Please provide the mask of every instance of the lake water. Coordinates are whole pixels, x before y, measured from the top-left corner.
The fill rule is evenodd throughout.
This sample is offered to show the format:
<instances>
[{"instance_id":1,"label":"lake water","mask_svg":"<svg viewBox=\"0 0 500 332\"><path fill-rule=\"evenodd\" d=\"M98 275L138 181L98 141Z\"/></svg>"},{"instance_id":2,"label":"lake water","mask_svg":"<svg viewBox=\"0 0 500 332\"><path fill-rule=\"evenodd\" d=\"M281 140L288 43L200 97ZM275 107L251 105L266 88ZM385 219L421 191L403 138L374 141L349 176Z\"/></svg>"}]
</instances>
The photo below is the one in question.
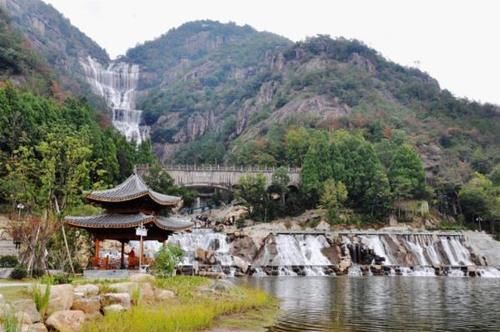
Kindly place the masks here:
<instances>
[{"instance_id":1,"label":"lake water","mask_svg":"<svg viewBox=\"0 0 500 332\"><path fill-rule=\"evenodd\" d=\"M500 331L500 279L474 278L430 277L269 277L247 279L250 284L264 290L281 300L281 311L273 326L269 327L268 331L488 331Z\"/></svg>"}]
</instances>

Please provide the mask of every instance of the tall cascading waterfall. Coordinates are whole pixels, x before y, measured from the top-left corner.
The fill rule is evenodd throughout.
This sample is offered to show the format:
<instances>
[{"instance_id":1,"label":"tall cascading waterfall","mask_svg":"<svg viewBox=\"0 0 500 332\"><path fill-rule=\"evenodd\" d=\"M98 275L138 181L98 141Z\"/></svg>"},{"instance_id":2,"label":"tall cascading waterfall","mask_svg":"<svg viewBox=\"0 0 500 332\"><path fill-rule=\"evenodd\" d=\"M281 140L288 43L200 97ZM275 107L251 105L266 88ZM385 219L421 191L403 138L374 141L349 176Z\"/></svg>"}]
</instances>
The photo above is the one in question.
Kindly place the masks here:
<instances>
[{"instance_id":1,"label":"tall cascading waterfall","mask_svg":"<svg viewBox=\"0 0 500 332\"><path fill-rule=\"evenodd\" d=\"M81 59L80 62L84 70L86 78L95 93L103 97L112 111L112 122L114 127L125 136L128 141L132 141L138 144L149 138L149 127L145 126L141 126L142 110L135 110L136 96L136 91L139 79L139 65L122 62L111 62L107 68L91 57L90 56L85 59Z\"/></svg>"}]
</instances>

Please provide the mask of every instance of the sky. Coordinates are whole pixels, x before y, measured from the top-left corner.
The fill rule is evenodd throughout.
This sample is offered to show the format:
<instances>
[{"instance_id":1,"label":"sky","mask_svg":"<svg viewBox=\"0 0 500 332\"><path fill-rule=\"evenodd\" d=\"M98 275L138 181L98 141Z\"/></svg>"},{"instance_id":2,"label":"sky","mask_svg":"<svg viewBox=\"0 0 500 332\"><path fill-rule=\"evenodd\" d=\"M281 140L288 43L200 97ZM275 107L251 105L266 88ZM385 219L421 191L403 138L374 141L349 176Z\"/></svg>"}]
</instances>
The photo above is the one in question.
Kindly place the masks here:
<instances>
[{"instance_id":1,"label":"sky","mask_svg":"<svg viewBox=\"0 0 500 332\"><path fill-rule=\"evenodd\" d=\"M124 54L127 49L145 41L156 38L171 29L189 21L207 19L251 25L258 30L276 33L295 41L319 34L357 39L374 48L387 58L400 64L419 68L437 79L442 87L447 89L457 96L479 101L500 104L500 1L490 0L309 0L182 0L178 1L156 0L44 0L60 11L76 26L94 40L113 57Z\"/></svg>"}]
</instances>

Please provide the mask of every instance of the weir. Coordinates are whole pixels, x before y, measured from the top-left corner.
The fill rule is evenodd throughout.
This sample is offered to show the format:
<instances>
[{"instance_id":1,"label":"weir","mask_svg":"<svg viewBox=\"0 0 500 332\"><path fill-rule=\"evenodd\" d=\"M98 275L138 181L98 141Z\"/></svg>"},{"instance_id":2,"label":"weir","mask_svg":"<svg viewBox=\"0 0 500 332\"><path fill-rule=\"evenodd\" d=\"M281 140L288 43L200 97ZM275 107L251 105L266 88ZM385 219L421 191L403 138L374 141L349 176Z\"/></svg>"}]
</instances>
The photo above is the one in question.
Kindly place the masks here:
<instances>
[{"instance_id":1,"label":"weir","mask_svg":"<svg viewBox=\"0 0 500 332\"><path fill-rule=\"evenodd\" d=\"M334 233L322 231L306 232L278 231L269 233L259 246L257 252L249 263L250 267L245 273L257 276L306 276L339 275L357 276L364 275L437 276L462 277L469 276L500 277L499 267L488 266L482 259L480 252L474 252L469 246L463 235L457 232L419 232L382 232L362 231ZM216 233L208 228L187 233L174 234L168 241L180 246L186 253L183 266L203 266L208 269L206 262L198 262L197 251L200 249L213 252L213 271L222 271L232 276L238 270L241 253L234 247L231 239L225 233Z\"/></svg>"},{"instance_id":2,"label":"weir","mask_svg":"<svg viewBox=\"0 0 500 332\"><path fill-rule=\"evenodd\" d=\"M139 144L149 138L149 127L145 126L141 126L142 115L142 111L136 109L136 92L138 84L140 71L138 65L121 62L112 62L106 67L91 57L80 60L86 79L91 86L94 93L104 98L104 99L112 111L112 123L115 128L126 137L127 141L132 141Z\"/></svg>"}]
</instances>

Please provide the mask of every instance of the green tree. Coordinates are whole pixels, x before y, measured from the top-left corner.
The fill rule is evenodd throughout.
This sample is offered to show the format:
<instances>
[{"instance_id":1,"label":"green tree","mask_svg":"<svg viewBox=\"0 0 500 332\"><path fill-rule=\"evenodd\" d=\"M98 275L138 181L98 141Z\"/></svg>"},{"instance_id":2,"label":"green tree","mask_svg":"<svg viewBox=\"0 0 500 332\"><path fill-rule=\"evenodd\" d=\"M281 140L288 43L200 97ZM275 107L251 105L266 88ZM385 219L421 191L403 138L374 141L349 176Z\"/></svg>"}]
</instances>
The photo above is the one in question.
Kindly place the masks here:
<instances>
[{"instance_id":1,"label":"green tree","mask_svg":"<svg viewBox=\"0 0 500 332\"><path fill-rule=\"evenodd\" d=\"M310 146L308 151L305 156L304 160L304 164L301 170L301 180L303 191L312 195L318 195L324 181L333 176L330 149L327 138L325 137Z\"/></svg>"},{"instance_id":2,"label":"green tree","mask_svg":"<svg viewBox=\"0 0 500 332\"><path fill-rule=\"evenodd\" d=\"M344 202L347 200L348 194L346 186L341 182L336 183L333 179L329 179L324 182L321 194L320 201L320 206L327 210L327 215L329 222L333 223L338 220L338 214L339 210L343 207Z\"/></svg>"},{"instance_id":3,"label":"green tree","mask_svg":"<svg viewBox=\"0 0 500 332\"><path fill-rule=\"evenodd\" d=\"M246 175L242 176L235 194L236 198L241 200L242 202L249 210L251 217L264 221L268 221L268 214L269 198L266 189L266 177L262 174L254 175Z\"/></svg>"},{"instance_id":4,"label":"green tree","mask_svg":"<svg viewBox=\"0 0 500 332\"><path fill-rule=\"evenodd\" d=\"M286 194L288 190L288 185L290 182L290 178L288 174L288 169L284 167L278 167L274 172L272 176L272 185L273 185L280 190L280 199L282 207L286 206L285 205L286 199Z\"/></svg>"},{"instance_id":5,"label":"green tree","mask_svg":"<svg viewBox=\"0 0 500 332\"><path fill-rule=\"evenodd\" d=\"M425 192L425 174L422 162L416 151L409 145L403 144L397 150L391 163L388 174L394 196L399 200L423 196Z\"/></svg>"},{"instance_id":6,"label":"green tree","mask_svg":"<svg viewBox=\"0 0 500 332\"><path fill-rule=\"evenodd\" d=\"M181 262L184 255L183 250L179 247L175 245L171 244L167 244L162 246L159 251L155 254L155 258L153 266L152 265L153 274L159 277L165 277L172 276L174 272L177 265Z\"/></svg>"}]
</instances>

